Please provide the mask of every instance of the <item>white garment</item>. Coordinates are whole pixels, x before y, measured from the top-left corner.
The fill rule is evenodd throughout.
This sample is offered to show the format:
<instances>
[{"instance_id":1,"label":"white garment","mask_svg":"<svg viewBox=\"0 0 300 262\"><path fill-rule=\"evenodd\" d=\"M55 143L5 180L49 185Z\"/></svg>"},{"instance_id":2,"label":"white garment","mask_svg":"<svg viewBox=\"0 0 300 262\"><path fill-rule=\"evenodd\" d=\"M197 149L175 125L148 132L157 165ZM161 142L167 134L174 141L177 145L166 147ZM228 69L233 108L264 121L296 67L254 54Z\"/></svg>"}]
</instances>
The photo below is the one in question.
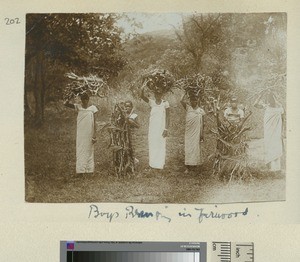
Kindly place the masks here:
<instances>
[{"instance_id":1,"label":"white garment","mask_svg":"<svg viewBox=\"0 0 300 262\"><path fill-rule=\"evenodd\" d=\"M284 111L282 107L272 108L274 107L265 106L264 125L264 138L265 156L265 160L266 164L271 163L271 167L272 171L276 171L280 170L280 159L282 155L283 150L282 131L282 115Z\"/></svg>"},{"instance_id":2,"label":"white garment","mask_svg":"<svg viewBox=\"0 0 300 262\"><path fill-rule=\"evenodd\" d=\"M204 110L199 107L195 109L193 109L190 105L186 105L186 114L185 137L185 165L189 165L193 166L202 164L201 163L201 159L200 140L201 130L203 122L202 116L205 114Z\"/></svg>"},{"instance_id":3,"label":"white garment","mask_svg":"<svg viewBox=\"0 0 300 262\"><path fill-rule=\"evenodd\" d=\"M163 100L159 105L153 100L149 98L149 103L151 110L149 124L148 142L149 144L149 166L153 168L162 169L164 168L166 155L166 139L162 135L165 129L166 115L166 109L169 108L169 103Z\"/></svg>"},{"instance_id":4,"label":"white garment","mask_svg":"<svg viewBox=\"0 0 300 262\"><path fill-rule=\"evenodd\" d=\"M75 108L78 112L77 121L77 128L76 151L76 173L94 173L94 146L92 142L92 138L94 133L94 115L98 110L96 106L92 105L85 109L79 104L75 104Z\"/></svg>"},{"instance_id":5,"label":"white garment","mask_svg":"<svg viewBox=\"0 0 300 262\"><path fill-rule=\"evenodd\" d=\"M235 110L234 110L230 107L228 108L224 111L224 116L229 122L234 123L239 123L244 117L244 111L238 108Z\"/></svg>"}]
</instances>

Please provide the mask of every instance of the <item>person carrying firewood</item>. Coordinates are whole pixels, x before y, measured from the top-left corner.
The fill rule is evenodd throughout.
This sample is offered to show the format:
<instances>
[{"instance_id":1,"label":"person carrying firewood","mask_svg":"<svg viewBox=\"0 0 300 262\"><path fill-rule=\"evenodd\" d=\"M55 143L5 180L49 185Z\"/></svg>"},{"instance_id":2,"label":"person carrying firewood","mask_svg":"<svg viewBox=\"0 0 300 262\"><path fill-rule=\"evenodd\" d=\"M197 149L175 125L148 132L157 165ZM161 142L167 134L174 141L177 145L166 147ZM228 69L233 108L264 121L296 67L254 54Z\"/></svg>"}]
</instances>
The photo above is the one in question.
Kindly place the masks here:
<instances>
[{"instance_id":1,"label":"person carrying firewood","mask_svg":"<svg viewBox=\"0 0 300 262\"><path fill-rule=\"evenodd\" d=\"M265 162L269 168L270 171L275 172L281 172L281 158L283 154L283 142L282 138L283 128L283 118L284 110L282 106L272 91L269 89L260 94L254 104L255 108L264 109L264 144ZM262 98L265 97L265 99Z\"/></svg>"},{"instance_id":2,"label":"person carrying firewood","mask_svg":"<svg viewBox=\"0 0 300 262\"><path fill-rule=\"evenodd\" d=\"M81 100L81 104L73 104L68 100L64 102L64 106L74 109L78 112L77 119L77 126L76 149L76 174L90 174L94 173L94 144L96 141L96 132L95 115L98 111L97 106L89 104L89 96L86 92L80 95Z\"/></svg>"},{"instance_id":3,"label":"person carrying firewood","mask_svg":"<svg viewBox=\"0 0 300 262\"><path fill-rule=\"evenodd\" d=\"M183 107L186 111L185 132L185 162L186 168L185 173L187 173L194 168L202 163L201 152L201 147L200 142L203 142L203 129L204 125L203 120L203 116L205 115L205 111L199 106L199 98L196 96L190 96L187 99L187 92L182 97L180 101Z\"/></svg>"},{"instance_id":4,"label":"person carrying firewood","mask_svg":"<svg viewBox=\"0 0 300 262\"><path fill-rule=\"evenodd\" d=\"M154 91L154 100L145 95L145 90L146 86L143 86L141 90L141 99L148 103L151 108L149 124L148 140L149 146L149 166L154 169L163 169L165 164L166 154L166 137L168 136L169 118L169 102L162 99L163 93L158 91Z\"/></svg>"}]
</instances>

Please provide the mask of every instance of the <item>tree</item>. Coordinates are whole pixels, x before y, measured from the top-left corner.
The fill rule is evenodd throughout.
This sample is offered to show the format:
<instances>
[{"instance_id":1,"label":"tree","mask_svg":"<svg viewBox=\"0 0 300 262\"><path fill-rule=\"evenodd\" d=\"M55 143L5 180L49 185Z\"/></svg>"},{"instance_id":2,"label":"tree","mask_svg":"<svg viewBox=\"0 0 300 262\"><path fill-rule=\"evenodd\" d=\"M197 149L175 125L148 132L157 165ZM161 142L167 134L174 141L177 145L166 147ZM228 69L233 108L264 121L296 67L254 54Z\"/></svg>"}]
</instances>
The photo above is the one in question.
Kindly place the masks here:
<instances>
[{"instance_id":1,"label":"tree","mask_svg":"<svg viewBox=\"0 0 300 262\"><path fill-rule=\"evenodd\" d=\"M222 24L226 17L220 14L195 14L182 19L182 30L180 31L176 30L176 34L181 43L183 47L188 53L192 55L194 68L195 73L203 73L203 62L204 56L209 56L212 58L216 58L214 51L216 51L221 44L224 43L224 33L222 29Z\"/></svg>"},{"instance_id":2,"label":"tree","mask_svg":"<svg viewBox=\"0 0 300 262\"><path fill-rule=\"evenodd\" d=\"M43 122L44 118L44 109L47 90L52 86L61 85L63 73L70 70L75 71L79 74L96 73L101 76L111 77L117 75L120 70L124 67L126 61L122 55L121 31L115 24L118 15L110 14L27 14L26 21L26 32L25 83L25 102L26 100L26 93L30 88L33 90L35 99L34 121L36 126L40 126ZM54 75L53 72L59 73Z\"/></svg>"},{"instance_id":3,"label":"tree","mask_svg":"<svg viewBox=\"0 0 300 262\"><path fill-rule=\"evenodd\" d=\"M261 13L259 14L236 14L232 15L230 25L228 28L229 34L233 40L231 44L232 61L231 66L233 74L233 79L237 86L241 87L250 94L253 99L258 93L264 89L272 86L276 92L279 92L281 97L285 100L286 50L286 13Z\"/></svg>"}]
</instances>

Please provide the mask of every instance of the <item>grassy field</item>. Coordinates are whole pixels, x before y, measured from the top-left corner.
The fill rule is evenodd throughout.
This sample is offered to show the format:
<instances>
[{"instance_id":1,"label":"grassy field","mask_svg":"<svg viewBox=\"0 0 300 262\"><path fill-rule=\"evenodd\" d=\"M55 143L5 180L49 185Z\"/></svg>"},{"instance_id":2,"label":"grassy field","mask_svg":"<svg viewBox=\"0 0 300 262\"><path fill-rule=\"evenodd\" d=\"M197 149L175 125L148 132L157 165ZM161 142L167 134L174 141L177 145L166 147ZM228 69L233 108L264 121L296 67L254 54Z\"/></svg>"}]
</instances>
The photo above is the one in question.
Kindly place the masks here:
<instances>
[{"instance_id":1,"label":"grassy field","mask_svg":"<svg viewBox=\"0 0 300 262\"><path fill-rule=\"evenodd\" d=\"M139 115L139 121L142 127L137 131L137 142L135 146L137 158L141 161L138 165L136 174L131 177L117 178L113 172L112 163L112 153L108 146L108 134L106 130L97 133L98 141L95 146L95 174L91 176L79 176L75 174L75 156L76 118L76 112L65 108L59 103L48 104L45 114L46 121L42 128L34 129L25 124L25 176L26 202L122 202L167 203L210 203L233 202L268 201L285 200L285 175L272 175L265 171L262 162L262 141L257 139L250 142L250 158L261 171L255 174L249 179L245 181L232 180L229 184L216 176L212 176L211 163L206 159L214 152L215 144L215 139L209 132L208 128L205 129L205 139L202 152L205 159L203 166L188 174L184 174L184 111L172 96L169 100L171 105L171 120L170 135L167 141L167 157L165 170L159 171L148 170L148 151L147 138L149 111L147 105L140 101L135 102L136 110ZM98 100L91 101L100 108L97 120L98 128L109 119L110 110L114 101ZM209 122L207 117L204 121Z\"/></svg>"}]
</instances>

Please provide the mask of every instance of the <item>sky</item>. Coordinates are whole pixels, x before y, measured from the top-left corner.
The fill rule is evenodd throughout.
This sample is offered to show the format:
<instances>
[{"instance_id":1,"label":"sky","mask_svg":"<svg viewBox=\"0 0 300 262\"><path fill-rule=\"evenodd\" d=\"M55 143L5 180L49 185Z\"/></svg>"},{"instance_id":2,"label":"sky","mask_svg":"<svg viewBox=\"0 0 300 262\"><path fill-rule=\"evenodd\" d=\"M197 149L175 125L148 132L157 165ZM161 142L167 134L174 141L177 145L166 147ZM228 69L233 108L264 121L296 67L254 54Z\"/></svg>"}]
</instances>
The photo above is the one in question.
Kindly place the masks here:
<instances>
[{"instance_id":1,"label":"sky","mask_svg":"<svg viewBox=\"0 0 300 262\"><path fill-rule=\"evenodd\" d=\"M181 23L182 14L180 13L126 13L127 16L132 19L133 18L137 22L142 24L143 28L137 28L135 32L140 34L154 31L172 29L174 28L172 26L178 27ZM118 21L118 25L124 29L126 34L127 33L133 33L133 30L129 23L126 19L122 19Z\"/></svg>"}]
</instances>

